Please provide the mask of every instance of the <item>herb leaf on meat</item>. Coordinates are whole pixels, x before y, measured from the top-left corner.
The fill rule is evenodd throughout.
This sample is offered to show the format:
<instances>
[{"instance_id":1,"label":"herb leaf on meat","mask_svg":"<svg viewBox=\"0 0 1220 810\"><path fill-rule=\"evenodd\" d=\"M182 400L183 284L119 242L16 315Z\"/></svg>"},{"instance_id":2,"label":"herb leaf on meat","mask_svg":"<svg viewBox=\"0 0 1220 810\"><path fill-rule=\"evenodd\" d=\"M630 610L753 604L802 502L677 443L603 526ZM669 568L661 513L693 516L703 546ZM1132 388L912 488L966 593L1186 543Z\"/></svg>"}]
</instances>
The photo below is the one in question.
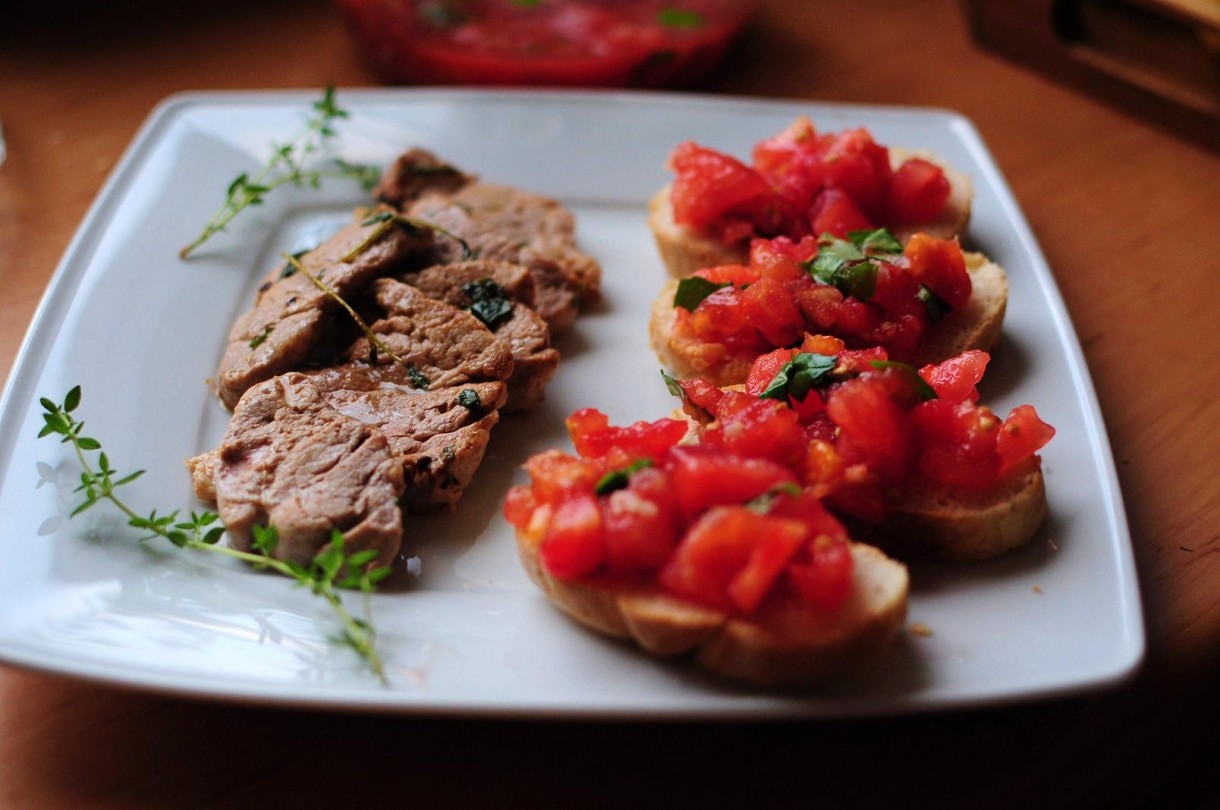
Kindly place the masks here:
<instances>
[{"instance_id":1,"label":"herb leaf on meat","mask_svg":"<svg viewBox=\"0 0 1220 810\"><path fill-rule=\"evenodd\" d=\"M342 625L341 641L359 654L383 683L387 682L384 665L376 647L376 632L369 616L368 594L392 571L388 566L373 566L377 552L367 551L350 554L345 553L343 533L335 530L329 543L307 567L272 557L279 537L273 527L254 526L253 551L244 552L219 543L225 531L216 513L191 511L189 518L181 517L178 510L162 515L155 510L146 515L136 512L116 494L118 490L140 478L144 471L140 470L122 475L113 467L99 440L83 434L84 423L71 415L81 403L81 388L77 386L68 392L61 405L45 397L40 399L44 424L38 437L61 436L61 442L72 446L81 469L80 486L75 490L84 497L71 513L73 518L106 500L125 515L129 526L146 532L141 541L160 538L179 548L210 552L240 560L260 569L269 569L289 577L325 601ZM348 611L337 591L343 588L360 590L365 598L363 618Z\"/></svg>"},{"instance_id":2,"label":"herb leaf on meat","mask_svg":"<svg viewBox=\"0 0 1220 810\"><path fill-rule=\"evenodd\" d=\"M263 204L268 194L284 185L318 188L324 178L348 178L356 180L370 190L381 174L376 167L334 160L316 167L311 165L312 159L321 153L336 133L335 122L349 117L349 113L336 104L334 85L326 88L322 98L312 104L312 113L303 130L286 143L274 145L271 156L257 174L241 173L228 185L224 205L204 227L198 237L179 251L180 258L185 258L217 233L223 230L242 211L249 207Z\"/></svg>"},{"instance_id":3,"label":"herb leaf on meat","mask_svg":"<svg viewBox=\"0 0 1220 810\"><path fill-rule=\"evenodd\" d=\"M467 309L485 325L490 329L511 316L512 306L510 298L502 286L490 278L484 278L462 285L462 292L472 303Z\"/></svg>"}]
</instances>

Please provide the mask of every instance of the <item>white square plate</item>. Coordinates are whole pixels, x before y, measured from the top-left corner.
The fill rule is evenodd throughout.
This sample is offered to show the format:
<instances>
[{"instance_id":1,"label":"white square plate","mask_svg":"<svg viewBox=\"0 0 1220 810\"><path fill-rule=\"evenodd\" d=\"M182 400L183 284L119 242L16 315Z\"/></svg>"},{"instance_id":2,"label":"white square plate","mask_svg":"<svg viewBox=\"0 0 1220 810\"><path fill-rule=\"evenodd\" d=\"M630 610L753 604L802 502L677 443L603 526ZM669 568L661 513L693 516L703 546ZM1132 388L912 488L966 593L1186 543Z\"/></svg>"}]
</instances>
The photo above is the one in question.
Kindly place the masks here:
<instances>
[{"instance_id":1,"label":"white square plate","mask_svg":"<svg viewBox=\"0 0 1220 810\"><path fill-rule=\"evenodd\" d=\"M1009 190L969 121L945 111L777 102L663 94L389 90L338 94L352 118L341 122L336 152L349 160L385 164L410 145L426 147L486 180L553 195L577 214L580 240L604 265L605 301L557 344L564 358L541 409L500 422L483 467L456 513L409 519L405 552L421 561L418 575L401 574L371 601L391 684L383 687L352 652L330 640L336 629L323 605L285 580L212 557L138 543L114 511L100 507L68 522L77 470L65 446L39 439L41 396L60 398L75 384L84 388L80 413L119 469L151 471L125 493L139 511L196 508L183 460L218 443L228 416L204 383L215 370L230 323L249 304L256 279L280 254L317 241L368 199L353 183L335 182L318 191L281 189L184 263L176 255L217 209L229 179L262 166L272 144L295 133L317 93L192 94L169 100L151 116L88 214L45 295L0 405L0 661L111 683L219 699L362 710L532 716L745 718L853 716L970 706L1068 693L1115 683L1131 673L1143 656L1144 634L1127 526L1103 424L1078 344L1048 268ZM1029 401L1059 432L1043 453L1051 511L1049 525L1028 549L982 565L914 565L910 619L928 626L884 665L815 695L775 695L728 686L681 662L663 663L582 630L553 610L522 573L498 506L528 454L566 444L562 418L579 407L598 406L618 424L663 416L672 408L645 335L648 306L665 278L645 223L647 198L669 178L663 166L671 147L688 138L741 156L802 113L825 131L867 125L880 143L931 150L973 176L977 193L967 242L1004 265L1012 282L1008 318L982 393L998 413Z\"/></svg>"}]
</instances>

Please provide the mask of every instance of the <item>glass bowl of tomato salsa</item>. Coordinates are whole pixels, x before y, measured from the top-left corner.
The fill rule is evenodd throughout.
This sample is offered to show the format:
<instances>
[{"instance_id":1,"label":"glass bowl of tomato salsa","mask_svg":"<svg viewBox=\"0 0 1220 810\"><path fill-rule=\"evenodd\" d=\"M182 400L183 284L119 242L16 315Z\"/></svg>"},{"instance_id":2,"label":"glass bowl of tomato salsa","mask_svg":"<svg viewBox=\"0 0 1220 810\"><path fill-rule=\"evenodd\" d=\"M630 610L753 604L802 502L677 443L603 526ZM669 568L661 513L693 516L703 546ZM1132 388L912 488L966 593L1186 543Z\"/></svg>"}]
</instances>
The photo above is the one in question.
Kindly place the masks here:
<instances>
[{"instance_id":1,"label":"glass bowl of tomato salsa","mask_svg":"<svg viewBox=\"0 0 1220 810\"><path fill-rule=\"evenodd\" d=\"M691 85L717 64L758 4L758 0L335 0L366 59L387 80L396 83L428 84L527 85L658 88Z\"/></svg>"}]
</instances>

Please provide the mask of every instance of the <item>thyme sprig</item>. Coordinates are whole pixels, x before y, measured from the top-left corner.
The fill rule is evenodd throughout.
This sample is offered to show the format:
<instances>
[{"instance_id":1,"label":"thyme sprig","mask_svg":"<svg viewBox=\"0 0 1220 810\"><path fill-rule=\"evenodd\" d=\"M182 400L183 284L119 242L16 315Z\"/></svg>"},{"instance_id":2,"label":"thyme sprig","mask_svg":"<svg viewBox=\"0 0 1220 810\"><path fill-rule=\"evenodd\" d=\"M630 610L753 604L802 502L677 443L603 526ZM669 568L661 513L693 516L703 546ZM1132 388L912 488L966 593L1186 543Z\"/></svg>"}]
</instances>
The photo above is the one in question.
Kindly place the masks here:
<instances>
[{"instance_id":1,"label":"thyme sprig","mask_svg":"<svg viewBox=\"0 0 1220 810\"><path fill-rule=\"evenodd\" d=\"M374 186L380 175L378 167L338 160L317 167L311 166L311 159L323 151L328 142L336 135L335 122L349 117L349 112L336 105L335 87L327 86L321 99L313 103L311 116L303 129L286 143L273 145L272 153L265 166L256 174L241 173L228 186L224 203L195 240L180 250L180 257L185 258L217 233L223 230L243 209L263 204L268 194L283 185L318 188L324 178L353 178L368 190Z\"/></svg>"},{"instance_id":2,"label":"thyme sprig","mask_svg":"<svg viewBox=\"0 0 1220 810\"><path fill-rule=\"evenodd\" d=\"M296 256L284 254L286 261L299 273L303 275L311 281L317 289L335 301L348 313L370 342L370 365L375 365L377 353L383 353L400 364L406 364L405 360L390 349L388 345L377 336L358 313L335 289L325 282L317 275L310 273Z\"/></svg>"},{"instance_id":3,"label":"thyme sprig","mask_svg":"<svg viewBox=\"0 0 1220 810\"><path fill-rule=\"evenodd\" d=\"M83 434L85 423L71 415L81 403L81 387L77 386L69 391L61 404L41 397L44 425L37 437L61 436L61 443L71 444L81 469L80 484L75 491L83 494L83 499L70 514L74 517L104 501L109 502L127 517L129 525L148 533L140 541L162 538L176 547L209 552L240 560L260 570L269 569L286 576L325 600L343 629L339 640L357 652L383 683L387 683L384 665L376 646L376 632L370 617L369 596L379 582L392 572L388 566L372 566L378 552L370 550L349 554L345 551L343 532L332 531L331 542L306 566L272 557L279 538L274 527L254 526L253 552L241 551L219 543L225 531L216 513L191 511L189 519L181 518L178 510L162 515L155 510L146 515L138 513L117 495L116 491L142 477L143 469L122 476L112 465L99 440ZM348 611L339 594L338 589L358 589L363 595L364 617L358 617Z\"/></svg>"}]
</instances>

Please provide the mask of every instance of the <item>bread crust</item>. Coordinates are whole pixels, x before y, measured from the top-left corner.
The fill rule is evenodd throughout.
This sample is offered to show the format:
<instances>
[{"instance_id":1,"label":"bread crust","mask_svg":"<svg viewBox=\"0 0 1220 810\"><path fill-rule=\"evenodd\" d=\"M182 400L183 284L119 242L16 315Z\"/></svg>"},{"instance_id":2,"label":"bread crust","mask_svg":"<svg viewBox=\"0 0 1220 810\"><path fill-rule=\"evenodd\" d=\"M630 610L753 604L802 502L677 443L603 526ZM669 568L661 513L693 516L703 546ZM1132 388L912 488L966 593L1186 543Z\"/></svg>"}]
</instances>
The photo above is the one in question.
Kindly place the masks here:
<instances>
[{"instance_id":1,"label":"bread crust","mask_svg":"<svg viewBox=\"0 0 1220 810\"><path fill-rule=\"evenodd\" d=\"M716 266L747 263L749 238L726 244L718 236L674 222L671 200L672 184L667 184L650 199L648 223L663 262L670 274L677 278L688 276L700 269ZM941 214L933 221L890 226L891 231L903 244L914 234L919 232L946 239L963 234L969 222L973 196L973 185L970 176L953 168L937 157L927 152L890 148L890 163L895 169L908 159L917 157L939 165L950 184L950 196Z\"/></svg>"},{"instance_id":2,"label":"bread crust","mask_svg":"<svg viewBox=\"0 0 1220 810\"><path fill-rule=\"evenodd\" d=\"M899 634L906 618L909 577L905 567L872 547L853 542L853 591L847 602L835 611L819 611L791 597L772 599L747 620L681 600L653 586L631 585L600 578L566 579L551 575L541 564L538 553L540 537L518 530L518 551L524 568L548 599L571 618L602 634L632 641L649 653L659 657L691 656L702 668L728 678L766 687L808 687L824 683L885 651Z\"/></svg>"},{"instance_id":3,"label":"bread crust","mask_svg":"<svg viewBox=\"0 0 1220 810\"><path fill-rule=\"evenodd\" d=\"M977 561L996 557L1030 543L1047 519L1048 507L1040 458L1036 454L1021 462L991 489L977 493L951 489L926 482L912 484L886 498L886 518L881 523L873 524L838 515L854 536L872 543L903 560L933 559L948 561Z\"/></svg>"},{"instance_id":4,"label":"bread crust","mask_svg":"<svg viewBox=\"0 0 1220 810\"><path fill-rule=\"evenodd\" d=\"M915 355L910 361L916 365L940 362L970 349L989 351L998 343L1001 334L1008 296L1008 281L1004 270L979 253L963 253L972 285L971 299L966 306L952 312L925 330ZM735 354L722 344L705 342L679 334L675 329L677 318L673 300L680 279L670 279L652 304L649 328L651 344L663 366L671 370L672 375L681 379L701 377L720 387L744 383L755 356Z\"/></svg>"}]
</instances>

